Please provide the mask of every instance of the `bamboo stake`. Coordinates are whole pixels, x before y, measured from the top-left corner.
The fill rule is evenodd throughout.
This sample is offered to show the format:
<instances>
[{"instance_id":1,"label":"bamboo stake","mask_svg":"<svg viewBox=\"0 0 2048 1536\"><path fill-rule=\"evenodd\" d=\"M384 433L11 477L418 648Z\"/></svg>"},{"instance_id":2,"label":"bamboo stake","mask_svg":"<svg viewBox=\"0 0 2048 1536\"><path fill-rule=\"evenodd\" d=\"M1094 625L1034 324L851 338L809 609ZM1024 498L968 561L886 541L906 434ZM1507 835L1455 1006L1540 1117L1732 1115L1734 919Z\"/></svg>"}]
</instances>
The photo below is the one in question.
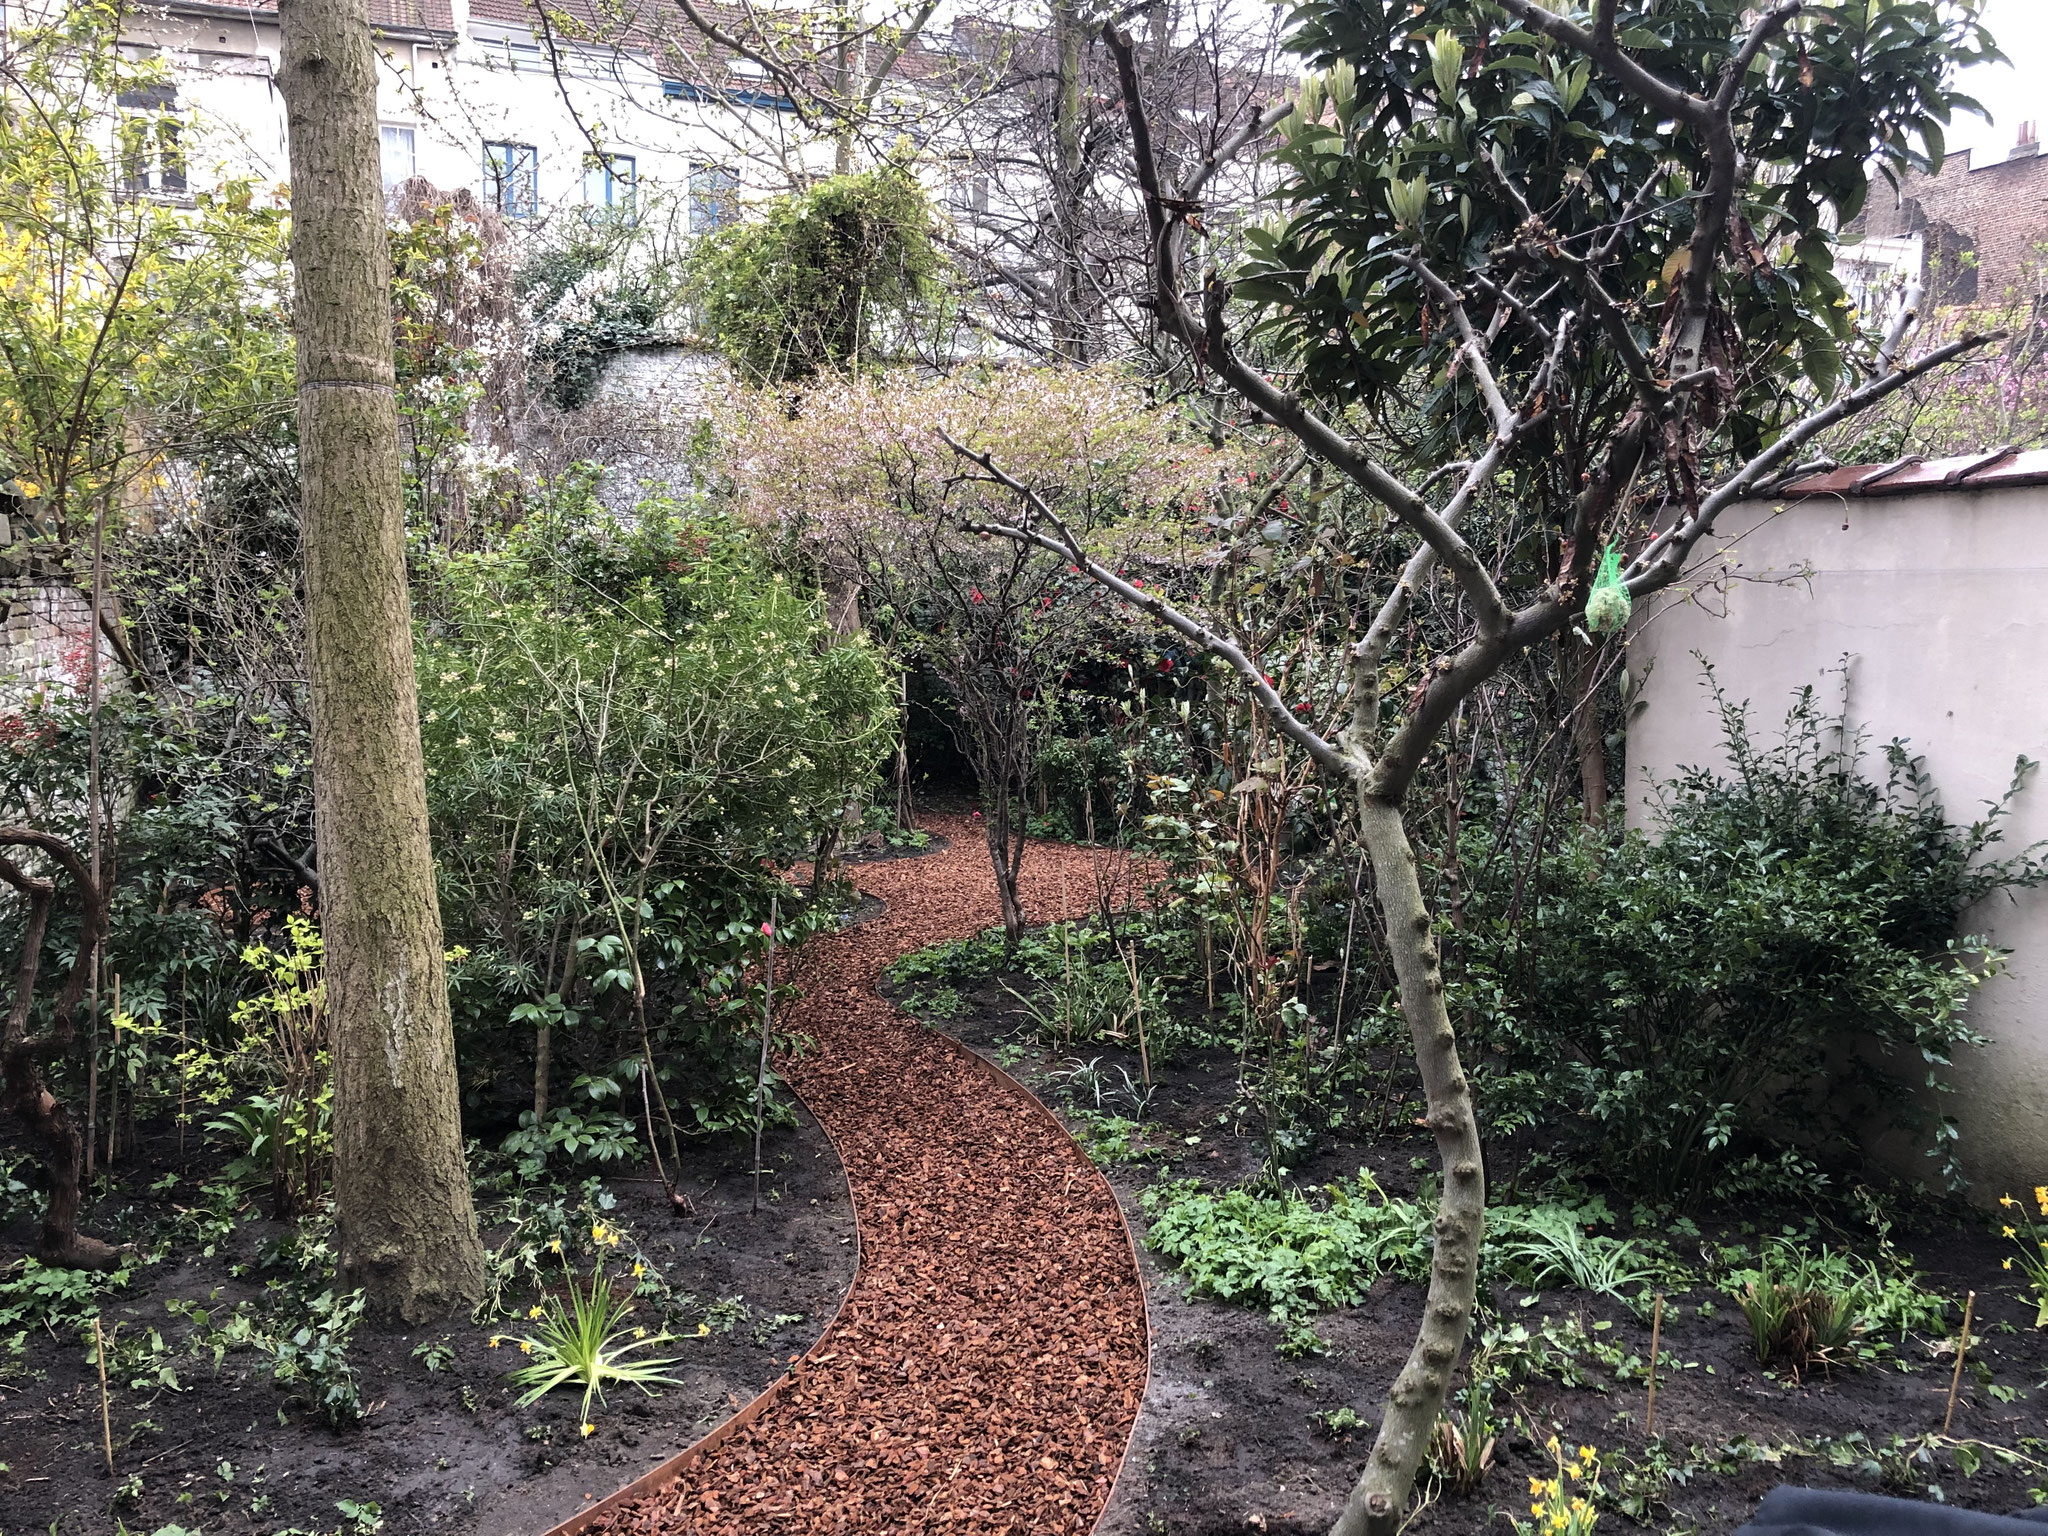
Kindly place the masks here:
<instances>
[{"instance_id":1,"label":"bamboo stake","mask_svg":"<svg viewBox=\"0 0 2048 1536\"><path fill-rule=\"evenodd\" d=\"M117 1068L120 1048L121 992L121 976L117 972L113 978L112 1000L109 1018L110 1030L107 1135L105 1166L110 1173L115 1163L120 1100L119 1096L120 1080Z\"/></svg>"},{"instance_id":2,"label":"bamboo stake","mask_svg":"<svg viewBox=\"0 0 2048 1536\"><path fill-rule=\"evenodd\" d=\"M1944 1435L1949 1433L1955 1410L1963 1370L1969 1344L1975 1294L1972 1289L1967 1295L1961 1335L1958 1344L1956 1362L1949 1391L1942 1431Z\"/></svg>"},{"instance_id":3,"label":"bamboo stake","mask_svg":"<svg viewBox=\"0 0 2048 1536\"><path fill-rule=\"evenodd\" d=\"M1649 1359L1649 1380L1645 1430L1646 1438L1654 1437L1654 1425L1657 1389L1657 1377L1661 1330L1661 1317L1664 1301L1663 1293L1658 1293L1655 1299Z\"/></svg>"},{"instance_id":4,"label":"bamboo stake","mask_svg":"<svg viewBox=\"0 0 2048 1536\"><path fill-rule=\"evenodd\" d=\"M779 897L771 896L771 915L768 927L768 942L761 1045L757 1078L756 1117L754 1140L753 1192L752 1213L759 1212L762 1166L762 1139L765 1108L765 1085L770 1049L775 952L779 919Z\"/></svg>"},{"instance_id":5,"label":"bamboo stake","mask_svg":"<svg viewBox=\"0 0 2048 1536\"><path fill-rule=\"evenodd\" d=\"M184 1154L188 1110L187 1106L189 1075L187 1028L187 1006L189 971L185 952L181 951L180 1046L180 1090L178 1120L179 1150L181 1160Z\"/></svg>"},{"instance_id":6,"label":"bamboo stake","mask_svg":"<svg viewBox=\"0 0 2048 1536\"><path fill-rule=\"evenodd\" d=\"M106 1346L99 1316L95 1314L94 1329L103 1429L103 1441L108 1472L110 1477L114 1474L114 1462L111 1441L110 1410L106 1368Z\"/></svg>"}]
</instances>

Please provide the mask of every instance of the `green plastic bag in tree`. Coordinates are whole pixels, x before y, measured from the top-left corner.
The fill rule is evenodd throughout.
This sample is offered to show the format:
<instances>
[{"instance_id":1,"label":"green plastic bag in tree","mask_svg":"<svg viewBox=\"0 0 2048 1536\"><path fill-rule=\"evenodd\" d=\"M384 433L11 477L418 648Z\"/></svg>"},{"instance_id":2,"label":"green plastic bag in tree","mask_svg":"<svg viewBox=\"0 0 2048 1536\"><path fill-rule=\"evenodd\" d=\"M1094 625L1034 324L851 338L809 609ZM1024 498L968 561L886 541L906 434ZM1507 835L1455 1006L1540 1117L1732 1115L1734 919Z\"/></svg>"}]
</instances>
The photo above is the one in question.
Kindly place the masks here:
<instances>
[{"instance_id":1,"label":"green plastic bag in tree","mask_svg":"<svg viewBox=\"0 0 2048 1536\"><path fill-rule=\"evenodd\" d=\"M1632 603L1621 576L1618 550L1610 544L1605 550L1585 607L1585 624L1588 631L1597 634L1617 632L1625 626L1631 614Z\"/></svg>"}]
</instances>

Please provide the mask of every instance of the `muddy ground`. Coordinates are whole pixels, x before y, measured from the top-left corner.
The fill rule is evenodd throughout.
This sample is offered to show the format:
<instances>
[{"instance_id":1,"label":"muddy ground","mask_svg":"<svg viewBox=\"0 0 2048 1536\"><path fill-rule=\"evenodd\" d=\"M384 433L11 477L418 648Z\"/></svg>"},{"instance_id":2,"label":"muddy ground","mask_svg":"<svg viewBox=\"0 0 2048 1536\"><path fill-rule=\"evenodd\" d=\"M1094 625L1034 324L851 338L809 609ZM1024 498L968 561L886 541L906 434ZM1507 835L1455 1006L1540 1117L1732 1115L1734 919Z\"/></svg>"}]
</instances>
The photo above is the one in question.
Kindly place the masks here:
<instances>
[{"instance_id":1,"label":"muddy ground","mask_svg":"<svg viewBox=\"0 0 2048 1536\"><path fill-rule=\"evenodd\" d=\"M1898 1362L1795 1382L1755 1361L1741 1313L1729 1298L1703 1288L1669 1298L1659 1352L1680 1362L1660 1384L1654 1443L1643 1434L1647 1389L1583 1358L1581 1386L1534 1380L1499 1414L1505 1421L1491 1472L1466 1495L1438 1488L1406 1529L1414 1533L1510 1532L1509 1518L1529 1516L1528 1478L1551 1472L1548 1437L1599 1448L1605 1484L1645 1529L1676 1533L1732 1532L1779 1483L1876 1491L2001 1512L2029 1506L2048 1485L2048 1340L2000 1260L2011 1250L1975 1215L1950 1211L1894 1241L1918 1263L1923 1287L1955 1297L1948 1340L1908 1338ZM1154 1339L1147 1397L1123 1476L1098 1530L1101 1536L1221 1536L1225 1532L1326 1532L1369 1450L1383 1395L1411 1348L1424 1294L1420 1287L1383 1275L1365 1305L1324 1314L1313 1325L1330 1346L1324 1356L1292 1361L1277 1353L1283 1330L1255 1311L1185 1298L1182 1278L1142 1252ZM1147 1223L1137 1195L1165 1174L1227 1184L1259 1174L1260 1145L1228 1127L1238 1097L1235 1055L1199 1049L1153 1070L1160 1089L1135 1158L1098 1153L1141 1246ZM1012 975L960 990L959 1006L928 1022L1001 1062L1085 1134L1056 1074L1093 1058L1111 1080L1142 1075L1136 1052L1095 1045L1065 1053L1041 1048L1008 985L1029 994L1029 979ZM1293 1176L1305 1186L1345 1180L1366 1166L1390 1193L1410 1195L1435 1152L1395 1103L1377 1140L1323 1139ZM1599 1346L1647 1358L1650 1327L1622 1304L1572 1291L1529 1296L1503 1287L1492 1299L1499 1316L1539 1332L1543 1319L1571 1320ZM1952 1435L1941 1434L1963 1295L1976 1290L1975 1364L1964 1373ZM1312 1417L1348 1407L1362 1422L1334 1438ZM1628 1530L1630 1517L1617 1510L1602 1521ZM1990 1447L2017 1452L2018 1464L2002 1464Z\"/></svg>"},{"instance_id":2,"label":"muddy ground","mask_svg":"<svg viewBox=\"0 0 2048 1536\"><path fill-rule=\"evenodd\" d=\"M772 1172L761 1214L749 1215L751 1148L711 1140L685 1144L682 1184L696 1215L679 1217L652 1178L624 1174L606 1180L621 1221L676 1291L700 1298L679 1320L685 1337L658 1352L676 1357L681 1385L649 1398L615 1389L588 1439L578 1435L579 1396L560 1390L521 1410L503 1374L517 1355L488 1341L517 1321L478 1328L464 1319L423 1332L359 1330L350 1351L370 1413L359 1427L332 1430L258 1369L250 1351L229 1351L215 1375L210 1354L182 1355L192 1323L167 1311L166 1301L198 1302L220 1315L237 1300L259 1297L274 1273L258 1264L259 1253L285 1230L252 1207L212 1255L177 1250L101 1302L102 1325L132 1338L157 1330L166 1348L151 1360L158 1377L137 1387L116 1379L109 1396L115 1475L106 1470L97 1376L76 1333L35 1330L0 1345L0 1533L107 1536L121 1527L140 1536L174 1525L205 1536L356 1535L380 1517L385 1536L431 1531L496 1536L534 1536L684 1447L754 1396L817 1337L844 1297L856 1263L854 1226L838 1161L814 1121L802 1114L798 1128L771 1134L764 1160ZM179 1159L171 1133L157 1131L123 1167L87 1225L106 1236L140 1236L165 1224L208 1169L201 1158ZM0 1231L0 1254L23 1253L34 1234L23 1222ZM445 1339L447 1358L434 1370L414 1352ZM698 1338L691 1315L714 1329ZM170 1173L178 1183L151 1192Z\"/></svg>"}]
</instances>

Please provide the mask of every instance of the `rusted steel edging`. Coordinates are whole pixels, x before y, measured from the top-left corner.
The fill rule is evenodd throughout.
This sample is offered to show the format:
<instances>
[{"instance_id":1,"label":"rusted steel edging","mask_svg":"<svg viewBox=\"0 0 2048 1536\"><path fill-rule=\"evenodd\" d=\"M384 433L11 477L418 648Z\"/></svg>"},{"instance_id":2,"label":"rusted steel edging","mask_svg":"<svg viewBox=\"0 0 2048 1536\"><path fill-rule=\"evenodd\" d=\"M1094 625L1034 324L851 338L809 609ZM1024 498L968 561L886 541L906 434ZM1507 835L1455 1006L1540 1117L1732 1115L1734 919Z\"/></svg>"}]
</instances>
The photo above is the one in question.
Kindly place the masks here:
<instances>
[{"instance_id":1,"label":"rusted steel edging","mask_svg":"<svg viewBox=\"0 0 2048 1536\"><path fill-rule=\"evenodd\" d=\"M804 1366L810 1363L833 1333L859 1282L866 1242L845 1159L831 1130L785 1078L793 1097L812 1115L838 1162L855 1225L856 1268L848 1290L809 1350L793 1362L750 1402L690 1446L613 1493L548 1529L542 1536L579 1536L602 1518L677 1482L680 1476L738 1432L754 1424L775 1403Z\"/></svg>"}]
</instances>

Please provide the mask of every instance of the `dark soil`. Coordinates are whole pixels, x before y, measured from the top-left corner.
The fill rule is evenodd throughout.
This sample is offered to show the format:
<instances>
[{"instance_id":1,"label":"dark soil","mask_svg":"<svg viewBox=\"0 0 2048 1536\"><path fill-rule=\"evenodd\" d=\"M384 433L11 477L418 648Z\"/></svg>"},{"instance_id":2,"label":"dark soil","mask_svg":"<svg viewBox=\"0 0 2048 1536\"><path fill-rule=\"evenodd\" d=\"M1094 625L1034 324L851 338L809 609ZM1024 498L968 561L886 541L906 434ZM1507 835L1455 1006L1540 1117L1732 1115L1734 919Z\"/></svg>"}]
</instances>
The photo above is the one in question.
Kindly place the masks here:
<instances>
[{"instance_id":1,"label":"dark soil","mask_svg":"<svg viewBox=\"0 0 2048 1536\"><path fill-rule=\"evenodd\" d=\"M1568 1388L1537 1379L1496 1415L1505 1421L1493 1469L1472 1494L1441 1492L1406 1528L1413 1533L1509 1532L1510 1517L1529 1518L1528 1478L1552 1473L1548 1437L1599 1448L1608 1492L1632 1497L1643 1527L1677 1533L1731 1532L1780 1483L1881 1492L2001 1512L2026 1507L2048 1482L2048 1342L2000 1261L2010 1247L1965 1215L1897 1245L1917 1261L1923 1286L1953 1297L1950 1349L1964 1292L1977 1291L1974 1364L1965 1372L1951 1441L1939 1436L1954 1359L1930 1339L1908 1339L1899 1361L1796 1383L1757 1364L1739 1308L1705 1287L1670 1299L1663 1318L1662 1352L1684 1363L1660 1382L1654 1447L1643 1436L1646 1390L1588 1362L1585 1385ZM1153 1334L1149 1386L1123 1477L1098 1528L1100 1536L1209 1536L1226 1532L1321 1533L1328 1529L1370 1449L1384 1394L1411 1348L1422 1305L1422 1287L1382 1276L1366 1304L1317 1317L1327 1354L1293 1361L1276 1352L1283 1330L1255 1311L1184 1297L1184 1281L1148 1251L1142 1256ZM1234 1053L1200 1049L1153 1070L1160 1087L1138 1157L1104 1163L1140 1243L1147 1225L1136 1195L1166 1173L1226 1185L1259 1175L1260 1143L1233 1131L1238 1080ZM1053 1073L1084 1058L1140 1076L1137 1053L1097 1044L1050 1052L1029 1037L1030 1021L1000 983L1031 991L1023 976L962 988L966 1014L929 1023L1003 1063L1084 1134ZM1380 1139L1323 1139L1292 1177L1304 1187L1349 1180L1363 1165L1393 1194L1411 1195L1435 1151L1396 1102ZM1577 1292L1501 1292L1493 1300L1507 1322L1574 1317L1596 1338L1647 1358L1650 1328L1621 1304ZM1320 1433L1310 1416L1349 1406L1363 1422L1337 1440ZM1983 1445L2017 1449L2029 1464L2002 1466L1987 1452L1971 1477L1963 1473ZM1633 1529L1618 1510L1602 1524ZM2000 1403L1988 1387L2020 1394Z\"/></svg>"},{"instance_id":2,"label":"dark soil","mask_svg":"<svg viewBox=\"0 0 2048 1536\"><path fill-rule=\"evenodd\" d=\"M760 1392L792 1356L810 1345L839 1306L855 1269L854 1225L840 1166L814 1120L801 1114L798 1129L771 1134L763 1159L772 1172L760 1215L749 1215L751 1148L708 1142L685 1144L681 1186L695 1202L695 1218L678 1217L652 1177L632 1173L607 1180L622 1221L676 1289L711 1302L744 1298L733 1326L663 1348L685 1384L651 1398L615 1389L590 1438L578 1436L580 1395L560 1390L521 1410L502 1375L518 1357L464 1317L425 1331L381 1332L364 1323L349 1352L371 1411L360 1427L334 1431L271 1383L248 1350L229 1353L215 1376L211 1358L180 1357L190 1324L165 1310L169 1299L224 1305L259 1296L276 1272L256 1265L259 1249L288 1230L254 1211L210 1257L179 1250L104 1300L102 1322L129 1338L157 1330L179 1385L137 1390L117 1379L110 1397L115 1476L105 1468L97 1377L78 1338L36 1330L0 1358L0 1532L106 1536L120 1524L139 1535L173 1523L206 1536L355 1532L339 1502L380 1505L385 1536L429 1531L533 1536L672 1455ZM203 1171L159 1138L124 1167L87 1227L138 1232L171 1218ZM445 1337L453 1362L432 1372L412 1351ZM0 1252L25 1252L33 1232L22 1222L0 1234ZM182 1182L163 1194L148 1188L169 1172ZM713 1312L722 1329L737 1308Z\"/></svg>"}]
</instances>

